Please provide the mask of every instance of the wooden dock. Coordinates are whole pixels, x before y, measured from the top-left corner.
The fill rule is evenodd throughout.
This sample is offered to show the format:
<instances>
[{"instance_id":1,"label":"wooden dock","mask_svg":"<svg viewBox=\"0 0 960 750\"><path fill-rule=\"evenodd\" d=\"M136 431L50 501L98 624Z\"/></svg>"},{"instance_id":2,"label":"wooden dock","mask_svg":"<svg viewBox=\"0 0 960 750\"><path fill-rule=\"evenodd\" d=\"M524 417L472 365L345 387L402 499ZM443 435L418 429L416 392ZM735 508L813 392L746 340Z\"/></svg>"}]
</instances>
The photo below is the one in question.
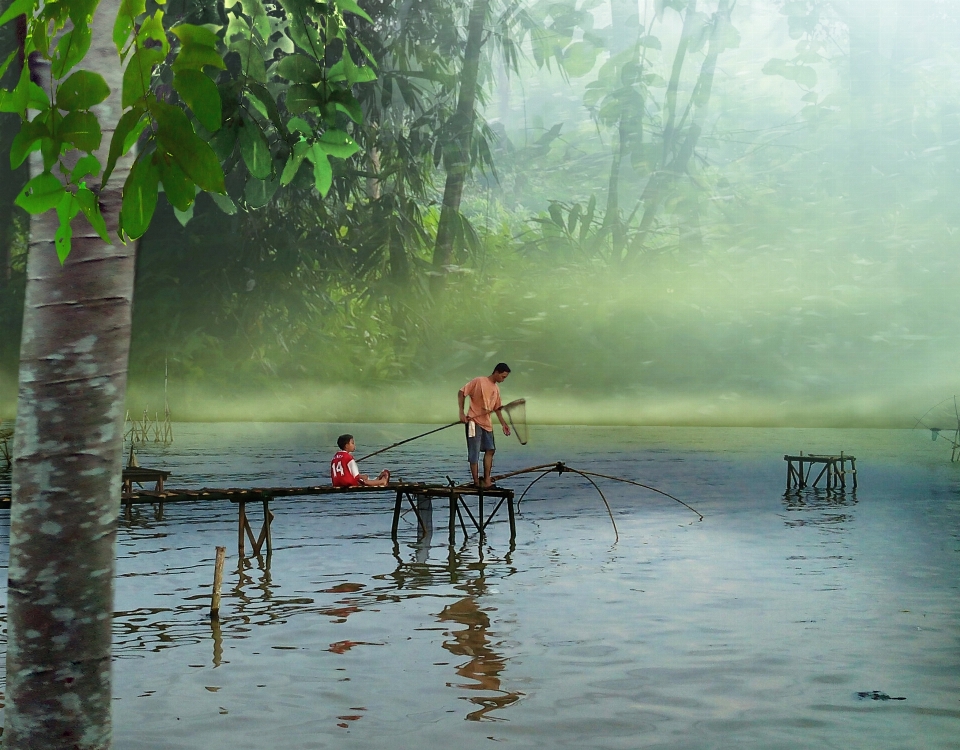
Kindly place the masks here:
<instances>
[{"instance_id":1,"label":"wooden dock","mask_svg":"<svg viewBox=\"0 0 960 750\"><path fill-rule=\"evenodd\" d=\"M804 455L801 451L800 455L784 455L784 460L788 462L787 466L786 487L787 491L808 488L817 488L821 479L825 477L825 490L843 490L847 488L846 478L849 473L852 479L852 489L857 490L857 479L856 458L842 452L838 455L824 455L810 454ZM821 467L812 484L809 478L815 467ZM850 469L845 467L849 461Z\"/></svg>"},{"instance_id":2,"label":"wooden dock","mask_svg":"<svg viewBox=\"0 0 960 750\"><path fill-rule=\"evenodd\" d=\"M381 487L363 487L335 488L328 485L301 487L170 489L140 490L121 493L120 502L128 520L132 518L133 505L152 505L156 519L161 521L166 504L207 502L225 500L236 503L238 512L238 553L242 558L245 554L245 541L249 539L253 554L258 555L265 548L267 555L272 553L271 525L276 515L271 508L271 501L278 498L304 498L320 496L377 493L395 494L391 532L392 539L397 540L401 513L406 502L417 517L419 532L424 533L433 525L421 516L422 498L447 500L449 505L448 524L449 544L455 544L457 523L461 527L465 540L473 532L484 538L487 527L503 506L507 507L511 543L516 539L514 490L498 487L483 489L470 485L448 485L401 482ZM260 527L255 533L248 510L248 504L261 504L262 516ZM10 497L0 498L0 509L10 509ZM465 499L470 497L477 498L472 509ZM468 533L467 520L473 531Z\"/></svg>"}]
</instances>

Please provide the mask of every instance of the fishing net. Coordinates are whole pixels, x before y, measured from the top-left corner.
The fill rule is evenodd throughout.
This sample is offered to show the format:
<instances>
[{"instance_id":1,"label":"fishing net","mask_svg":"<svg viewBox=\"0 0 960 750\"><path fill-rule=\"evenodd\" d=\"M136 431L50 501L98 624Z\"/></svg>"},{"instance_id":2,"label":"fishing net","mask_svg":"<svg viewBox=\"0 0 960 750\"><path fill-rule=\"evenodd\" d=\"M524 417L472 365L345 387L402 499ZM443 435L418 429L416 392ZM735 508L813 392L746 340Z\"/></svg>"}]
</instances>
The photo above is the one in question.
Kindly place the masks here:
<instances>
[{"instance_id":1,"label":"fishing net","mask_svg":"<svg viewBox=\"0 0 960 750\"><path fill-rule=\"evenodd\" d=\"M529 434L526 417L525 399L518 399L503 406L501 411L505 414L512 430L522 445L526 445L529 438Z\"/></svg>"}]
</instances>

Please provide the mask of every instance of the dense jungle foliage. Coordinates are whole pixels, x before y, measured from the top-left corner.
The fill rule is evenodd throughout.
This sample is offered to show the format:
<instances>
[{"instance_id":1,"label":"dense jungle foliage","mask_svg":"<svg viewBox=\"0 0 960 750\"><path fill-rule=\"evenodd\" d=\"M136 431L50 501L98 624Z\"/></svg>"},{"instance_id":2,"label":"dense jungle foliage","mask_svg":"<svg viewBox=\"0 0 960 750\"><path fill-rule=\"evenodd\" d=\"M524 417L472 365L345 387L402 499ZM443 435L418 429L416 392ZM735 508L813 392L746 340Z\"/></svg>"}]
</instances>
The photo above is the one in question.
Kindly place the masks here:
<instances>
[{"instance_id":1,"label":"dense jungle foliage","mask_svg":"<svg viewBox=\"0 0 960 750\"><path fill-rule=\"evenodd\" d=\"M951 333L941 320L957 277L954 263L960 111L957 68L960 10L935 0L864 3L842 0L651 0L637 4L596 0L359 2L374 23L351 17L352 31L367 52L377 78L352 86L363 112L349 130L361 151L334 163L330 191L320 197L309 161L291 174L283 158L238 149L227 175L228 202L201 195L187 213L176 211L162 196L151 228L139 242L131 367L132 389L158 387L168 366L171 381L252 392L292 383L378 385L462 379L502 359L512 362L526 387L543 391L636 394L708 390L719 397L817 398L844 389L873 394L886 388L893 359L900 376L936 385L930 374L951 367ZM26 219L5 208L0 348L7 385L14 377L23 281Z\"/></svg>"}]
</instances>

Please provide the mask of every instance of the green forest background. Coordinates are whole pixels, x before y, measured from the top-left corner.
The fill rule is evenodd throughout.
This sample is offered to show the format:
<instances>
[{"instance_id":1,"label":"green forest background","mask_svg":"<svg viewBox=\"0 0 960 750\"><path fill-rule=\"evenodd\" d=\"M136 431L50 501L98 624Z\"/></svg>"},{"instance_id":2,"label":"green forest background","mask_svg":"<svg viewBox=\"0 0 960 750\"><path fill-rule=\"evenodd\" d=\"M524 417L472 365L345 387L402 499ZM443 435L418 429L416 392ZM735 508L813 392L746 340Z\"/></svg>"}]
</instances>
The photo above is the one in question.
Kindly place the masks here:
<instances>
[{"instance_id":1,"label":"green forest background","mask_svg":"<svg viewBox=\"0 0 960 750\"><path fill-rule=\"evenodd\" d=\"M282 187L283 163L263 165L252 152L238 151L227 180L231 201L200 195L188 216L161 200L151 229L139 242L128 408L162 412L165 375L175 420L453 421L458 386L505 360L514 369L503 395L528 397L530 421L548 423L910 426L929 406L955 393L960 338L955 321L960 183L960 5L936 0L861 2L834 0L682 0L485 3L485 30L475 91L481 116L473 128L461 208L449 253L438 252L440 206L454 152L471 4L438 0L402 4L360 1L374 24L357 19L355 32L377 62L377 79L355 86L364 120L351 131L362 152L337 164L331 193L321 199L306 166ZM28 176L0 158L0 418L13 417L29 218L11 203ZM169 9L201 18L213 6L183 2ZM0 135L6 154L18 123L5 114Z\"/></svg>"}]
</instances>

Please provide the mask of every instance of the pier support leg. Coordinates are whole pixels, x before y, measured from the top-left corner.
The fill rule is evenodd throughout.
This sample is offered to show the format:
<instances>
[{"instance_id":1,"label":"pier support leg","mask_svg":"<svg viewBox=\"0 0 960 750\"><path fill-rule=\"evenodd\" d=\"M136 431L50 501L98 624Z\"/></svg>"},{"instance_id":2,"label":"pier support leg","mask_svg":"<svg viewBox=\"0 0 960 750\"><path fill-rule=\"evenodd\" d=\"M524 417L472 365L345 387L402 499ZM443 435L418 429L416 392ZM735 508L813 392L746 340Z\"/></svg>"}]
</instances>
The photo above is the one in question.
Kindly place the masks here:
<instances>
[{"instance_id":1,"label":"pier support leg","mask_svg":"<svg viewBox=\"0 0 960 750\"><path fill-rule=\"evenodd\" d=\"M241 558L245 556L245 529L248 525L246 516L245 503L244 499L243 500L238 501L238 554Z\"/></svg>"},{"instance_id":2,"label":"pier support leg","mask_svg":"<svg viewBox=\"0 0 960 750\"><path fill-rule=\"evenodd\" d=\"M515 540L516 534L514 498L512 494L507 497L507 503L510 532L510 539L512 543Z\"/></svg>"},{"instance_id":3,"label":"pier support leg","mask_svg":"<svg viewBox=\"0 0 960 750\"><path fill-rule=\"evenodd\" d=\"M395 504L391 532L392 540L397 540L399 522L402 504L403 494L402 490L398 490L396 494Z\"/></svg>"},{"instance_id":4,"label":"pier support leg","mask_svg":"<svg viewBox=\"0 0 960 750\"><path fill-rule=\"evenodd\" d=\"M452 490L450 493L449 516L449 544L455 544L456 526L456 516L458 497Z\"/></svg>"}]
</instances>

